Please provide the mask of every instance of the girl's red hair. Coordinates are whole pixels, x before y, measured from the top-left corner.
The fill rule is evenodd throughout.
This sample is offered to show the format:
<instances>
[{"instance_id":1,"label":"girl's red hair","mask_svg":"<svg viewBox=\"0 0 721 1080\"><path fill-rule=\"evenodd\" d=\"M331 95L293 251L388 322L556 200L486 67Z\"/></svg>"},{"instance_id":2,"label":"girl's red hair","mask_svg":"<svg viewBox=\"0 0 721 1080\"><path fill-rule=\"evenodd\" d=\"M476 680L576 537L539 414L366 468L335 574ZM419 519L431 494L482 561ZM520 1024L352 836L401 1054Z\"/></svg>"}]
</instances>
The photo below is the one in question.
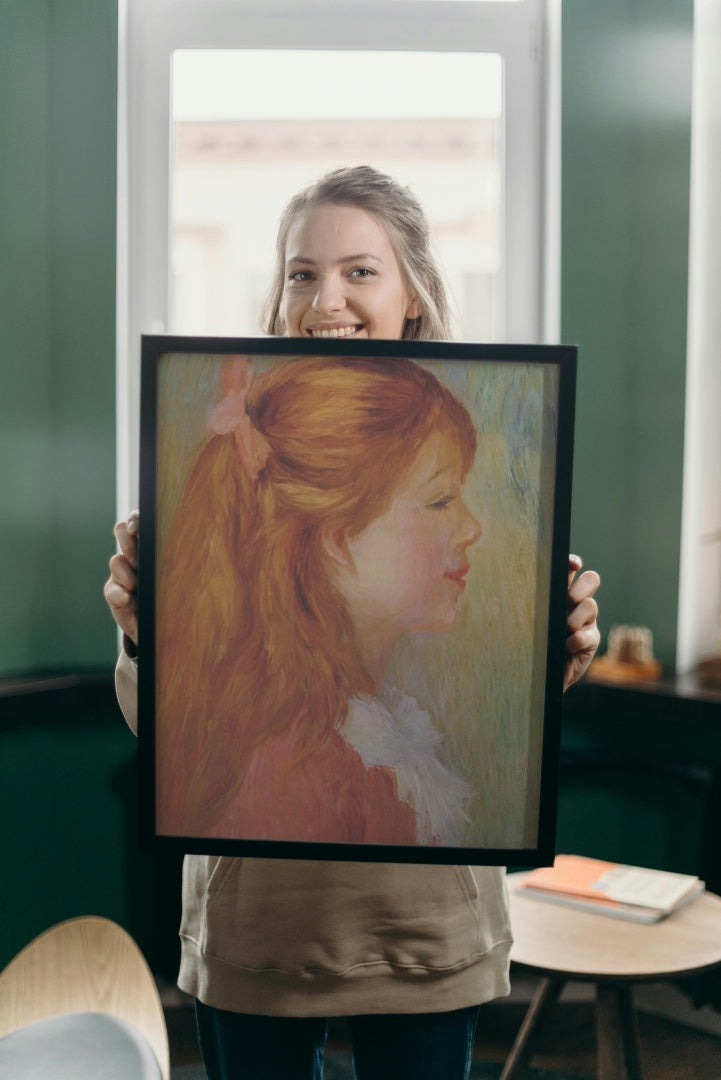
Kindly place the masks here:
<instances>
[{"instance_id":1,"label":"girl's red hair","mask_svg":"<svg viewBox=\"0 0 721 1080\"><path fill-rule=\"evenodd\" d=\"M251 388L246 406L250 420L270 447L266 463L255 481L243 468L232 436L215 436L203 448L184 490L161 560L157 594L157 735L159 830L185 836L209 829L241 785L255 747L301 720L304 738L299 755L320 747L344 718L351 696L375 691L362 665L350 620L328 571L322 538L329 528L356 535L382 513L430 434L442 429L459 443L465 473L475 456L476 435L468 412L431 373L409 360L306 358L280 363Z\"/></svg>"}]
</instances>

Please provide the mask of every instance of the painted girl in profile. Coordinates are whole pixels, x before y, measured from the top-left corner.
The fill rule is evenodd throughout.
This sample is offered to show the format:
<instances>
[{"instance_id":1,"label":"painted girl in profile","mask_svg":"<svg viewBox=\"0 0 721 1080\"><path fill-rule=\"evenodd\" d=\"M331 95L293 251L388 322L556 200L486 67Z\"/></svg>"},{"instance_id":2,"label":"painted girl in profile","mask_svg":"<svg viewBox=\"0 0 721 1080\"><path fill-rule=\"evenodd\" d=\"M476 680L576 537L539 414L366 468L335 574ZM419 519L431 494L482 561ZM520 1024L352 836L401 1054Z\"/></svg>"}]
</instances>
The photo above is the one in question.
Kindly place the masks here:
<instances>
[{"instance_id":1,"label":"painted girl in profile","mask_svg":"<svg viewBox=\"0 0 721 1080\"><path fill-rule=\"evenodd\" d=\"M247 358L223 360L224 396L212 415L210 436L188 480L163 553L157 600L158 686L156 726L158 832L170 835L375 844L457 845L462 839L470 788L440 760L440 735L413 697L386 684L386 670L398 639L411 632L441 632L454 625L470 568L469 551L482 530L463 502L462 485L475 456L476 438L469 413L432 374L409 360L306 358L284 361L253 381ZM192 597L182 583L193 581Z\"/></svg>"}]
</instances>

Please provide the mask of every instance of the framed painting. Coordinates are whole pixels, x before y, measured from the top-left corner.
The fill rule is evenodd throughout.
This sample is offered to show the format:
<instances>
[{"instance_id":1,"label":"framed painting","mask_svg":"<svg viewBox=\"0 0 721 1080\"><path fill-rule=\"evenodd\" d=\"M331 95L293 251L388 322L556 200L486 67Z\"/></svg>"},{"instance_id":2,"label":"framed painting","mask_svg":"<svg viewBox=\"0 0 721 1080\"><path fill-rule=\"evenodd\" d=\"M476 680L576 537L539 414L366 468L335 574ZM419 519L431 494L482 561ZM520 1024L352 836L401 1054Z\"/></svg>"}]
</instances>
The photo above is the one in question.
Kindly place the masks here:
<instances>
[{"instance_id":1,"label":"framed painting","mask_svg":"<svg viewBox=\"0 0 721 1080\"><path fill-rule=\"evenodd\" d=\"M197 853L375 861L539 865L553 861L565 632L576 361L575 347L257 338L252 339L151 337L142 343L139 595L139 738L142 845Z\"/></svg>"}]
</instances>

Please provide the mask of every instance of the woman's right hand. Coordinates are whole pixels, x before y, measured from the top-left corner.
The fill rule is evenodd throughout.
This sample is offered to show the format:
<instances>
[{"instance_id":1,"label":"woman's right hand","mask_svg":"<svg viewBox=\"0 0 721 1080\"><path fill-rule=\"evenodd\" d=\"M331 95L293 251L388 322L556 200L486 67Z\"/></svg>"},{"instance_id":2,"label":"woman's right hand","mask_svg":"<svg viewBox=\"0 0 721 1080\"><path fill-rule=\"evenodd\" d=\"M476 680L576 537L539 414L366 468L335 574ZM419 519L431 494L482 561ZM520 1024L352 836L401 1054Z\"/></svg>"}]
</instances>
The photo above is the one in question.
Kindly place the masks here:
<instances>
[{"instance_id":1,"label":"woman's right hand","mask_svg":"<svg viewBox=\"0 0 721 1080\"><path fill-rule=\"evenodd\" d=\"M116 523L113 531L120 549L109 561L110 575L104 586L104 596L115 621L125 635L137 646L138 639L137 587L139 512L135 510L129 514L127 520Z\"/></svg>"}]
</instances>

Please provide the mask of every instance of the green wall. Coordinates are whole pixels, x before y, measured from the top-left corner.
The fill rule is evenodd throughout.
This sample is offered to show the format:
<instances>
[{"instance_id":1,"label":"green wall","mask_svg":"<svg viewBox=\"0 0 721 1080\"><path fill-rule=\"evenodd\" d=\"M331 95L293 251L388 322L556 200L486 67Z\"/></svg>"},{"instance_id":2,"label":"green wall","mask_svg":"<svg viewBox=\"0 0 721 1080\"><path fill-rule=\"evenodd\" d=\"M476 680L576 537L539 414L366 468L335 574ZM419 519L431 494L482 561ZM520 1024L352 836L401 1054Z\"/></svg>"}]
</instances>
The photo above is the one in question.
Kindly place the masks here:
<instances>
[{"instance_id":1,"label":"green wall","mask_svg":"<svg viewBox=\"0 0 721 1080\"><path fill-rule=\"evenodd\" d=\"M112 659L116 640L99 592L112 542L109 529L114 516L114 424L116 0L0 0L0 207L0 329L2 380L0 406L1 499L0 558L5 569L0 620L0 674L49 666L106 664ZM567 0L563 10L563 69L562 340L580 345L580 358L573 544L604 575L602 629L620 621L647 623L655 633L658 656L669 666L674 661L681 495L688 220L692 0Z\"/></svg>"},{"instance_id":2,"label":"green wall","mask_svg":"<svg viewBox=\"0 0 721 1080\"><path fill-rule=\"evenodd\" d=\"M0 815L3 859L7 869L0 905L0 969L31 939L58 921L84 914L100 914L125 926L139 944L153 969L173 980L177 972L180 907L180 859L177 854L141 852L138 845L136 741L119 716L111 672L33 683L33 692L0 693Z\"/></svg>"},{"instance_id":3,"label":"green wall","mask_svg":"<svg viewBox=\"0 0 721 1080\"><path fill-rule=\"evenodd\" d=\"M563 6L562 341L579 344L579 376L572 544L602 576L601 627L605 633L613 623L645 624L653 629L657 656L671 668L675 657L683 447L690 144L692 0L568 0Z\"/></svg>"},{"instance_id":4,"label":"green wall","mask_svg":"<svg viewBox=\"0 0 721 1080\"><path fill-rule=\"evenodd\" d=\"M138 854L130 821L134 810L135 742L119 716L110 676L116 648L115 630L102 596L115 512L115 331L117 0L0 0L0 567L0 677L56 669L103 669L101 682L55 692L40 686L0 696L0 815L8 884L3 897L0 966L37 933L63 918L92 912L116 919L143 939L143 915L135 909L152 894L152 866Z\"/></svg>"},{"instance_id":5,"label":"green wall","mask_svg":"<svg viewBox=\"0 0 721 1080\"><path fill-rule=\"evenodd\" d=\"M113 545L114 495L115 220L117 0L0 0L0 453L0 564L3 568L0 609L0 675L62 666L84 668L112 663L116 637L102 598L102 584Z\"/></svg>"}]
</instances>

